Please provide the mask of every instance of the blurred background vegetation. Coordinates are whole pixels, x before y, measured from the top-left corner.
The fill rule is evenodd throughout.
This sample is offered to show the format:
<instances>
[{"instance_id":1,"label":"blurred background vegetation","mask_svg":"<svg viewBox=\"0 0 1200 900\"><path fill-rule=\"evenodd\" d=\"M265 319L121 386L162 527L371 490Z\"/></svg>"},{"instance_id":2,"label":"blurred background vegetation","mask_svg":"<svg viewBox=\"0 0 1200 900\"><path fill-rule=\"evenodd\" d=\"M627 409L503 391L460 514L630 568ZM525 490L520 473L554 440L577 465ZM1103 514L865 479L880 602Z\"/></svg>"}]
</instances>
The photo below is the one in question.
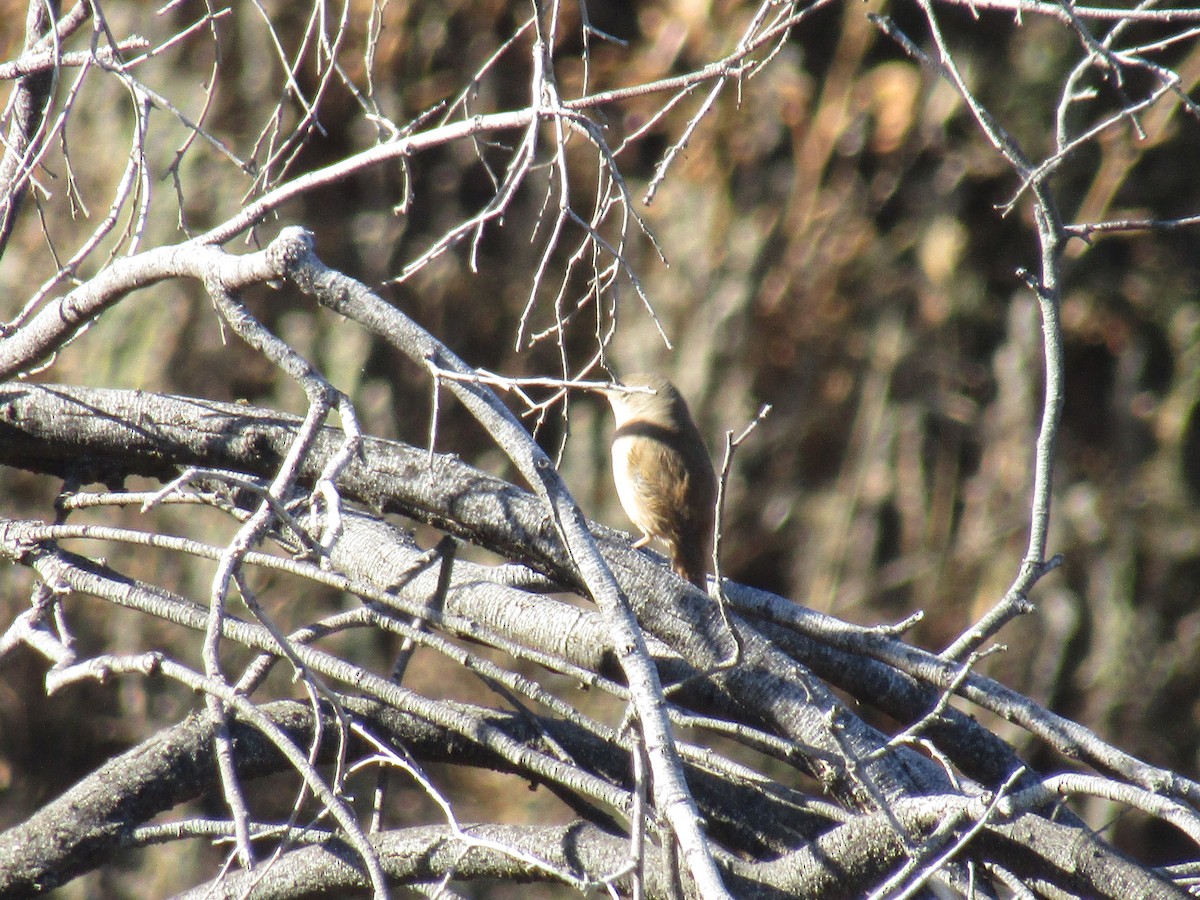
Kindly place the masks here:
<instances>
[{"instance_id":1,"label":"blurred background vegetation","mask_svg":"<svg viewBox=\"0 0 1200 900\"><path fill-rule=\"evenodd\" d=\"M1015 271L1038 266L1028 199L1001 213L1020 186L952 90L906 57L866 17L885 11L922 46L928 39L915 7L871 0L830 6L807 20L760 75L724 92L643 214L670 263L664 266L646 241L630 251L674 349L667 349L632 291L623 290L613 358L619 370L658 369L673 378L688 397L719 462L726 429L740 430L766 402L774 412L735 457L724 534L724 574L854 622L872 624L926 611L911 640L939 650L1005 593L1025 553L1042 376L1041 330L1035 302ZM1070 243L1064 273L1066 399L1058 449L1050 549L1066 562L1036 588L1037 612L1008 626L982 669L1150 762L1200 778L1200 511L1199 232L1196 227ZM39 375L42 380L171 391L303 411L303 396L251 350L222 336L213 308L197 286L175 281L128 297ZM494 187L477 153L503 170L505 150L462 142L413 157L407 185L398 166L377 167L299 200L259 234L293 223L313 229L324 261L372 285L387 282L449 227L487 204ZM0 828L17 820L103 759L176 717L193 699L173 691L154 697L146 684L83 687L45 701L42 664L24 652L0 664ZM513 349L541 246L528 241L544 198L527 189L480 244L475 274L462 247L383 293L472 364L512 376L555 375L561 364L553 342ZM42 227L68 255L104 214L127 158L132 126L128 93L112 78L91 77L75 102L66 141L75 183L68 187L61 148L38 174L50 192L32 197L0 266L0 316L8 320L55 268ZM1190 215L1200 207L1200 124L1169 99L1143 116L1144 140L1125 122L1065 161L1054 184L1065 221ZM375 100L390 119L404 123L461 90L527 14L526 6L494 0L387 3L372 73ZM1045 17L940 9L951 45L976 94L1034 159L1052 151L1055 104L1080 48L1069 31ZM686 73L730 51L756 7L741 0L652 0L588 4L592 25L626 43L593 41L588 78L593 91ZM422 445L429 429L428 376L354 330L290 297L264 291L251 297L253 310L353 396L368 432ZM176 242L235 213L253 180L200 140L181 161L182 214L168 169L188 133L165 112L152 112L148 154L153 190L143 247ZM256 5L238 4L216 24L221 54L207 127L241 159L263 157L254 145L282 90L281 68ZM585 396L539 431L589 515L628 528L609 484L606 411ZM343 83L331 79L320 102L319 124L287 174L319 168L376 142L378 134ZM217 56L203 31L137 70L140 78L195 119ZM703 90L668 113L618 158L638 197L696 109ZM471 108L486 113L527 103L527 41L480 80ZM143 4L110 1L103 7L117 34L140 33L156 43L203 15L195 2L153 16ZM503 474L503 462L460 408L442 407L438 445ZM47 516L58 483L0 470L0 507L7 516ZM155 644L144 623L96 605L82 637L97 647ZM1114 839L1151 860L1173 861L1175 833L1132 817L1112 823ZM582 90L578 7L566 3L557 54L563 96ZM666 98L652 95L601 110L612 146L650 120ZM372 5L354 0L339 57L351 80L365 83L363 48ZM284 46L294 54L309 15L301 4L264 3ZM0 614L7 623L28 603L29 573L0 571ZM0 53L9 60L20 53L22 4L1 2ZM1165 55L1190 92L1200 74L1200 44L1185 41ZM577 365L595 350L590 314L577 322L566 347ZM579 152L575 205L587 209L595 162ZM201 567L177 577L199 599L207 595L207 572ZM87 888L113 897L131 888L112 872ZM1036 766L1039 749L1016 730L1004 732ZM545 287L532 330L553 322ZM155 528L197 528L166 509ZM312 66L301 66L295 78L313 96ZM510 792L492 802L527 803ZM125 525L146 527L132 510Z\"/></svg>"}]
</instances>

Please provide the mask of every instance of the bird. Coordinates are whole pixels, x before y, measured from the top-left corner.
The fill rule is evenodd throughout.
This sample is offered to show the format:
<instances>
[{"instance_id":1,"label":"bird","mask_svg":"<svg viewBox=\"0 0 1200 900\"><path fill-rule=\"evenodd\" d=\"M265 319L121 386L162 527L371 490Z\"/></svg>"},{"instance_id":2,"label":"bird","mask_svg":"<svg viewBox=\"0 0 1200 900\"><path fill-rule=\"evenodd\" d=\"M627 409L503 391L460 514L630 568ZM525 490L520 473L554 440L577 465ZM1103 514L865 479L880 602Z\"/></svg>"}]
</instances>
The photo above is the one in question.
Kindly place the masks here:
<instances>
[{"instance_id":1,"label":"bird","mask_svg":"<svg viewBox=\"0 0 1200 900\"><path fill-rule=\"evenodd\" d=\"M708 449L681 393L669 380L657 375L640 373L629 376L603 391L614 412L615 422L611 446L613 475L618 497L625 512L642 535L632 546L640 549L656 537L666 545L674 572L704 591L713 538L717 481Z\"/></svg>"}]
</instances>

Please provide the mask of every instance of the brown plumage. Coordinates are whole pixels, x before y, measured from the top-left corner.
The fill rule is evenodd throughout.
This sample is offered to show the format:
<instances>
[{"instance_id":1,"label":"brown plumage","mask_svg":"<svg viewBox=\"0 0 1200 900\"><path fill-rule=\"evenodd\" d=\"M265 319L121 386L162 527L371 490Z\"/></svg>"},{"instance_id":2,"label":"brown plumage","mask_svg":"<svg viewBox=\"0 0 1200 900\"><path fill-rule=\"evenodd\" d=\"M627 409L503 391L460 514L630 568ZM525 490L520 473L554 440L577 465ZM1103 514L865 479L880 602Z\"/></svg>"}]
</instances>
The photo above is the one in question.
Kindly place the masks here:
<instances>
[{"instance_id":1,"label":"brown plumage","mask_svg":"<svg viewBox=\"0 0 1200 900\"><path fill-rule=\"evenodd\" d=\"M640 548L656 537L666 544L674 571L703 590L712 546L716 491L716 478L708 450L681 394L669 381L657 375L636 374L621 381L624 386L649 388L656 393L605 391L616 420L612 444L613 475L621 505L643 536L634 545Z\"/></svg>"}]
</instances>

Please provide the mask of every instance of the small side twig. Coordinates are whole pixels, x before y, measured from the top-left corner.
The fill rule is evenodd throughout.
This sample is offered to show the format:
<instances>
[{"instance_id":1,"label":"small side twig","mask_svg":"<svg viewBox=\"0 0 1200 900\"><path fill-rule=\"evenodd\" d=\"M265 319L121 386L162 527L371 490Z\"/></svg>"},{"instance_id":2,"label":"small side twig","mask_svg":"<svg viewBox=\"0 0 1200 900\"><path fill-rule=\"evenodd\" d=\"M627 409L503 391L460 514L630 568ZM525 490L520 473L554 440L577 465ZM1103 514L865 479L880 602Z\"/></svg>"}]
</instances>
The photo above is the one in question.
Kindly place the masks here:
<instances>
[{"instance_id":1,"label":"small side twig","mask_svg":"<svg viewBox=\"0 0 1200 900\"><path fill-rule=\"evenodd\" d=\"M435 591L430 597L427 611L410 619L410 626L415 632L424 630L429 617L438 615L444 607L449 587L457 545L453 537L446 535L439 542L435 549L436 558L441 558L438 581ZM378 833L383 827L382 816L390 781L391 766L381 766L378 772L372 799L371 819L368 829L369 833ZM392 667L391 679L398 684L402 682L408 665L417 646L417 642L412 635L405 635Z\"/></svg>"},{"instance_id":2,"label":"small side twig","mask_svg":"<svg viewBox=\"0 0 1200 900\"><path fill-rule=\"evenodd\" d=\"M738 448L772 411L772 405L764 404L750 423L735 437L732 430L727 430L725 436L725 446L722 464L718 479L714 525L712 562L714 569L715 594L724 623L734 642L734 650L727 665L736 665L741 653L741 644L727 609L727 600L724 594L721 564L721 550L723 539L723 522L728 482L730 476L733 456Z\"/></svg>"}]
</instances>

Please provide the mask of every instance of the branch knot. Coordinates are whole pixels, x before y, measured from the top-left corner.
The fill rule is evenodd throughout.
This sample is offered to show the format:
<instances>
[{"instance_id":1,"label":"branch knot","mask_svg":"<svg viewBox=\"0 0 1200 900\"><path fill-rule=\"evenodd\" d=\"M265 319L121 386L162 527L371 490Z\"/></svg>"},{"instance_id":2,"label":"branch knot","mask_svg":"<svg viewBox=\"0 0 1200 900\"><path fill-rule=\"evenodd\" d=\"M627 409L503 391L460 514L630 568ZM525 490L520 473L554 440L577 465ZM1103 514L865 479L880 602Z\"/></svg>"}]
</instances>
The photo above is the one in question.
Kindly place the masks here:
<instances>
[{"instance_id":1,"label":"branch knot","mask_svg":"<svg viewBox=\"0 0 1200 900\"><path fill-rule=\"evenodd\" d=\"M315 239L311 231L300 226L286 226L267 248L267 254L272 270L282 277L291 278L294 272L315 250Z\"/></svg>"}]
</instances>

